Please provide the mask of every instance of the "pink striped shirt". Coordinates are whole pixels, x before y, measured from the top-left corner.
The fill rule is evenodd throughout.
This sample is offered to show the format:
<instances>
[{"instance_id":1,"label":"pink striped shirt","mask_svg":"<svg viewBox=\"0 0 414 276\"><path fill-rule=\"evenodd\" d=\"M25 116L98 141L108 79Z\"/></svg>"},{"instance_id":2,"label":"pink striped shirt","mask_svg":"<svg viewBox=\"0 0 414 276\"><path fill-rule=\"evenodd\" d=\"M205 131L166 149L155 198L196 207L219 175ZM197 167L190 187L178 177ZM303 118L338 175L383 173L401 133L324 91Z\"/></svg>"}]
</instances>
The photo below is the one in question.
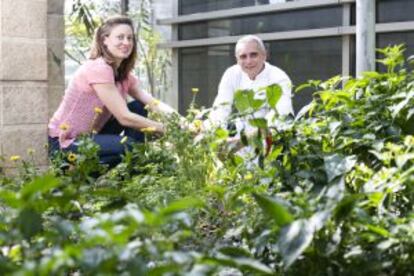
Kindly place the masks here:
<instances>
[{"instance_id":1,"label":"pink striped shirt","mask_svg":"<svg viewBox=\"0 0 414 276\"><path fill-rule=\"evenodd\" d=\"M115 84L121 96L126 100L129 89L138 84L138 79L130 73L128 78L121 82L115 82L114 75L112 67L105 62L103 58L99 58L94 60L88 60L77 70L66 91L62 101L50 121L48 127L50 137L59 137L59 141L61 148L66 148L76 139L79 134L86 133L90 133L94 130L99 132L112 115L98 97L92 86L94 84ZM95 108L100 108L103 112L99 114L95 112Z\"/></svg>"}]
</instances>

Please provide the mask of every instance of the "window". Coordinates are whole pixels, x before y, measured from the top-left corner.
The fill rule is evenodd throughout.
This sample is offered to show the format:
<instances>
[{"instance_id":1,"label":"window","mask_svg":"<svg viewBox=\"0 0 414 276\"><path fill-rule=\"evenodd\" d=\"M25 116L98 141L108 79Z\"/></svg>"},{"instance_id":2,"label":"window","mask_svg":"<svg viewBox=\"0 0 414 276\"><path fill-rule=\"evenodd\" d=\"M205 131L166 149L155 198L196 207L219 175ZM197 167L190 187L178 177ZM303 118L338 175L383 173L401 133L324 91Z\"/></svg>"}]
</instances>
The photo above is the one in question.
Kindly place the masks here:
<instances>
[{"instance_id":1,"label":"window","mask_svg":"<svg viewBox=\"0 0 414 276\"><path fill-rule=\"evenodd\" d=\"M199 88L199 92L196 97L196 105L201 106L210 107L212 104L216 95L221 76L223 74L227 67L234 63L234 45L225 45L221 46L201 47L179 49L179 110L183 115L188 108L192 100L191 88Z\"/></svg>"},{"instance_id":2,"label":"window","mask_svg":"<svg viewBox=\"0 0 414 276\"><path fill-rule=\"evenodd\" d=\"M284 41L277 41L270 43L269 54L269 59L270 63L276 65L286 72L291 79L294 86L292 92L294 96L293 103L294 109L296 113L305 105L311 101L312 97L312 91L308 90L304 90L295 95L294 92L295 87L299 86L309 80L326 80L336 75L340 75L342 70L342 41L341 37L330 37L326 38L318 38Z\"/></svg>"},{"instance_id":3,"label":"window","mask_svg":"<svg viewBox=\"0 0 414 276\"><path fill-rule=\"evenodd\" d=\"M268 4L281 3L286 2L297 1L299 0L201 0L203 1L197 0L179 0L179 14L184 15L202 12L207 12L211 11L228 9L232 8L236 8Z\"/></svg>"},{"instance_id":4,"label":"window","mask_svg":"<svg viewBox=\"0 0 414 276\"><path fill-rule=\"evenodd\" d=\"M376 22L379 23L401 22L408 21L414 21L414 0L376 0ZM351 20L351 24L354 25L356 24L356 14L355 5L356 4L352 5Z\"/></svg>"},{"instance_id":5,"label":"window","mask_svg":"<svg viewBox=\"0 0 414 276\"><path fill-rule=\"evenodd\" d=\"M333 27L342 25L342 6L334 6L315 9L297 10L243 17L219 20L215 20L199 22L187 24L181 24L179 27L179 39L184 40L238 35L256 33L282 32L286 31Z\"/></svg>"},{"instance_id":6,"label":"window","mask_svg":"<svg viewBox=\"0 0 414 276\"><path fill-rule=\"evenodd\" d=\"M414 55L414 32L401 32L397 33L390 33L378 34L377 37L377 48L385 48L385 47L393 45L404 44L406 49L404 55L406 60L408 59L407 58ZM378 69L382 71L386 70L385 69L381 64ZM377 58L381 58L381 56L377 56ZM408 64L405 65L408 66ZM410 67L413 68L413 66Z\"/></svg>"},{"instance_id":7,"label":"window","mask_svg":"<svg viewBox=\"0 0 414 276\"><path fill-rule=\"evenodd\" d=\"M328 38L321 38L297 40L285 41L277 41L266 43L267 45L269 56L268 60L273 64L279 67L289 75L294 85L297 86L310 79L318 79L325 80L333 76L341 73L342 64L341 61L341 37L330 37ZM210 107L212 104L217 93L218 84L225 69L235 63L234 54L234 45L224 45L220 46L189 48L180 50L179 73L180 78L179 83L180 112L184 113L189 106L192 99L191 88L195 87L199 88L196 103L200 106ZM303 91L299 95L295 96L293 101L295 112L299 111L300 108L310 102L311 98L311 91Z\"/></svg>"}]
</instances>

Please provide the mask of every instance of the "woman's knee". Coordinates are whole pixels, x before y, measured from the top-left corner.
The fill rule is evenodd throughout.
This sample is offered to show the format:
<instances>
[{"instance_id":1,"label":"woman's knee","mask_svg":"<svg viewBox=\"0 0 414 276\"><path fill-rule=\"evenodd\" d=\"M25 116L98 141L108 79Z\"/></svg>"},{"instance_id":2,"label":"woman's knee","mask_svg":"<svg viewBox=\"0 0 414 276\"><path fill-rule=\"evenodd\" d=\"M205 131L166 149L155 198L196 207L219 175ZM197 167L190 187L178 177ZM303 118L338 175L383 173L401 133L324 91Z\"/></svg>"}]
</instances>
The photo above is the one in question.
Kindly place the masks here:
<instances>
[{"instance_id":1,"label":"woman's knee","mask_svg":"<svg viewBox=\"0 0 414 276\"><path fill-rule=\"evenodd\" d=\"M148 111L146 110L144 105L140 102L136 100L132 101L133 102L128 103L128 107L131 112L135 113L144 117L147 117L148 113Z\"/></svg>"}]
</instances>

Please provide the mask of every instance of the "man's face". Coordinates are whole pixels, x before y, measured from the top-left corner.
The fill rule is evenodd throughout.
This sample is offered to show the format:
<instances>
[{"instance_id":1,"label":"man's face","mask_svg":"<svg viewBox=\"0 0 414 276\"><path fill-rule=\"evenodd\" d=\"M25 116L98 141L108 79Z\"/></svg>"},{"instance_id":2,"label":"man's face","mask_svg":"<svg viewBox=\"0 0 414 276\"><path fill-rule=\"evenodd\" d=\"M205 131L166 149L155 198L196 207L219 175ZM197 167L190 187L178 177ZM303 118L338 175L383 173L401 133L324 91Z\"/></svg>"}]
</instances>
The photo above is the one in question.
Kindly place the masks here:
<instances>
[{"instance_id":1,"label":"man's face","mask_svg":"<svg viewBox=\"0 0 414 276\"><path fill-rule=\"evenodd\" d=\"M251 41L240 45L236 55L237 62L245 73L248 74L249 78L254 80L257 75L261 72L264 67L264 65L266 58L266 53L259 50L257 43L255 41Z\"/></svg>"}]
</instances>

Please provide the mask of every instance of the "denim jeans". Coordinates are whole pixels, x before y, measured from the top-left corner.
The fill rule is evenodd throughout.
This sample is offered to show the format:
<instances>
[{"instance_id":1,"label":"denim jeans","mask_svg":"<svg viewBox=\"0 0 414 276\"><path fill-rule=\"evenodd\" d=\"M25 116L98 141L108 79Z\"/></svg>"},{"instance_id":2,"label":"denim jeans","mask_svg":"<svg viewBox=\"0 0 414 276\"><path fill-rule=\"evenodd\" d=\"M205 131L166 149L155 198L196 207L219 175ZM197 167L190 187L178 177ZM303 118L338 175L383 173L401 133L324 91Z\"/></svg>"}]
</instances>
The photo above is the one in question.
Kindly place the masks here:
<instances>
[{"instance_id":1,"label":"denim jeans","mask_svg":"<svg viewBox=\"0 0 414 276\"><path fill-rule=\"evenodd\" d=\"M134 143L143 142L145 137L143 133L134 129L122 126L114 117L111 117L109 121L107 122L99 133L93 136L93 141L101 147L98 153L99 157L101 163L109 165L110 168L120 163L122 154L124 154L126 149ZM60 150L65 151L77 152L77 139L69 146L67 148L61 149L59 144L58 137L49 137L48 141L49 143L49 157L52 157L54 153ZM128 109L132 112L142 116L147 117L147 112L145 109L143 104L137 101L128 103ZM123 137L119 135L124 130L124 136L128 137L126 143L120 143Z\"/></svg>"}]
</instances>

